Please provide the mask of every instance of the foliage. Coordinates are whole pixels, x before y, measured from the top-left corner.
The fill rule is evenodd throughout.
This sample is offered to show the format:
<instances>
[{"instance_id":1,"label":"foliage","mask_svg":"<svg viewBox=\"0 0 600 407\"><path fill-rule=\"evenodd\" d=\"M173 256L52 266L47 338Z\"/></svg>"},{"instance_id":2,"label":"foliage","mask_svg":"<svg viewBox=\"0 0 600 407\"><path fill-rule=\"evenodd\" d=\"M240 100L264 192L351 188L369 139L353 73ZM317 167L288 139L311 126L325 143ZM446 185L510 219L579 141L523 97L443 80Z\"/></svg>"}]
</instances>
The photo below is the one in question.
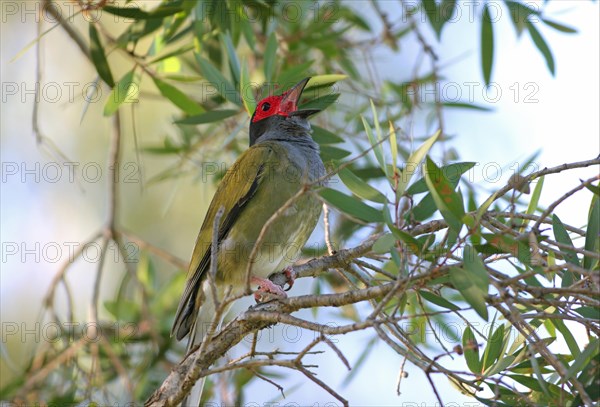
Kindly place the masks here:
<instances>
[{"instance_id":1,"label":"foliage","mask_svg":"<svg viewBox=\"0 0 600 407\"><path fill-rule=\"evenodd\" d=\"M118 160L122 137L119 119L129 102L146 100L139 90L142 82L153 84L155 91L181 111L172 124L180 130L176 139L165 137L162 145L141 146L142 153L162 157L169 166L150 181L172 182L183 173L199 171L193 163L218 150L237 154L245 148L243 131L258 99L270 92L277 92L307 76L343 73L350 77L330 88L343 77L318 76L324 83L314 83L306 106L329 109L315 121L314 138L321 146L322 158L342 183L306 192L316 194L338 215L325 232L323 258L304 269L306 276L317 277L314 291L296 310L324 304L322 294L356 291L356 300L344 303L340 297L331 297L329 305L337 304L340 321L352 320L334 331L319 325L319 310L313 324L298 318L285 322L322 333L319 339L290 360L275 352L230 363L226 387L236 396L230 401L237 404L248 398L243 387L258 378L275 383L286 367L300 372L346 404L341 394L317 379L301 360L320 342L339 352L326 337L362 324L374 334L353 370L360 369L376 341L381 341L418 368L430 378L435 373L446 376L460 391L487 405L581 405L597 399L600 355L598 294L600 206L597 177L585 180L566 193L571 196L587 189L593 192L587 226L579 228L564 222L553 213L561 199L542 209L538 204L545 183L556 173L599 164L598 159L512 176L510 184L490 194L464 176L475 164L453 158L441 116L445 108L487 109L467 102L446 102L437 95L435 102L422 104L421 89L444 78L434 48L444 45L442 36L452 19L459 2L451 0L391 3L374 1L367 4L376 16L371 20L349 2L197 1L172 0L146 4L79 1L78 18L89 25L82 50L94 65L99 80L111 89L102 113L116 122L112 165ZM90 241L118 245L127 271L113 300L100 304L93 297L91 322L100 325L92 342L86 329L67 333L36 353L27 369L2 391L2 398L28 402L44 400L51 404L86 401L114 401L97 389L125 385L128 400L138 403L148 399L184 354L168 334L182 286L183 272L168 280L154 265L159 257L185 270L185 264L122 228L114 215L128 203L115 202L105 229ZM553 75L556 61L541 31L576 32L524 2L505 0L501 3L484 2L476 9L481 37L481 72L486 85L492 81L498 40L492 8L500 7L509 14L518 36L527 32ZM377 47L396 52L415 39L425 58L415 62L412 77L373 84L358 57ZM418 326L447 323L458 318L466 323L460 345L448 350L440 339L425 344L402 329L401 321L412 321ZM59 322L68 317L55 312L57 285L67 286L67 267L60 269L44 304L47 317ZM337 102L340 91L356 93L353 106L346 106ZM416 135L404 129L416 118L429 130ZM127 248L132 242L145 249L138 258L130 259ZM108 18L85 19L98 11L121 21L112 27ZM463 368L444 364L450 356L464 361ZM440 43L427 43L425 30L432 30ZM98 307L108 312L112 320L98 320ZM63 19L57 23L79 35L70 22ZM479 321L491 321L489 332L478 329ZM118 65L116 55L126 58L125 66ZM586 335L572 335L575 327ZM366 301L372 309L356 306ZM554 345L563 340L567 348ZM424 14L428 23L418 22Z\"/></svg>"}]
</instances>

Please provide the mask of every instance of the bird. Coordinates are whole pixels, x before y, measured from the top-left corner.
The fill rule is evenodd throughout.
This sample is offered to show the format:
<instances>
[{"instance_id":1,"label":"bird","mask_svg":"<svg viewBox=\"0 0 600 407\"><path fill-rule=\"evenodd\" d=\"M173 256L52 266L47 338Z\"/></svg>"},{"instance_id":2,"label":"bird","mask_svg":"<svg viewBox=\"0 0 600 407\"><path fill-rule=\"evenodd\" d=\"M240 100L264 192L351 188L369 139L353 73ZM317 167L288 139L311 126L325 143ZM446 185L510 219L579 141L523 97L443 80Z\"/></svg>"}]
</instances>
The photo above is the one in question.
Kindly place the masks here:
<instances>
[{"instance_id":1,"label":"bird","mask_svg":"<svg viewBox=\"0 0 600 407\"><path fill-rule=\"evenodd\" d=\"M212 269L211 261L213 250L213 226L218 213L222 212L216 233L216 270L214 282L218 296L223 296L228 287L233 287L233 293L243 293L246 287L246 275L252 251L257 246L251 267L251 284L258 287L255 299L286 297L285 290L267 279L272 273L289 270L320 219L322 203L314 194L304 193L293 199L306 185L323 186L326 174L317 143L312 139L309 118L320 111L319 109L299 109L298 105L304 89L311 78L307 77L280 95L268 96L257 103L249 124L249 147L227 171L217 187L197 237L188 270L186 284L176 312L171 334L180 340L188 336L188 353L201 342L208 332L218 328L222 321L213 321L215 308L208 276ZM192 391L194 400L188 399L185 405L199 405L203 384L200 379ZM290 289L294 277L288 274ZM271 219L278 210L278 215Z\"/></svg>"}]
</instances>

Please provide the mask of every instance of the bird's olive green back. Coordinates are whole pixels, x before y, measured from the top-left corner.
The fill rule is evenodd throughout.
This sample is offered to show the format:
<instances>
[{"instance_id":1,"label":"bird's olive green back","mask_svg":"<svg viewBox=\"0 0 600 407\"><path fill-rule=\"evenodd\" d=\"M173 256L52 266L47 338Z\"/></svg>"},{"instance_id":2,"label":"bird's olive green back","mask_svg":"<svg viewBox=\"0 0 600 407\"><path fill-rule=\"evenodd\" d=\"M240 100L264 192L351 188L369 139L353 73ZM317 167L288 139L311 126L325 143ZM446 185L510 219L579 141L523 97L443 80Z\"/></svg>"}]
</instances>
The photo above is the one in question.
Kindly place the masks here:
<instances>
[{"instance_id":1,"label":"bird's olive green back","mask_svg":"<svg viewBox=\"0 0 600 407\"><path fill-rule=\"evenodd\" d=\"M286 201L298 191L304 180L296 174L300 169L295 169L290 164L284 147L275 142L265 142L253 146L243 153L225 174L216 191L197 238L188 272L186 286L175 317L172 333L177 333L177 339L183 338L193 326L200 304L197 297L206 274L210 266L210 260L214 219L220 207L225 208L219 224L218 243L222 242L235 226L254 195L262 196L261 203L252 202L252 208L262 204L265 208L261 217L246 220L252 223L257 236L265 221ZM223 279L229 272L217 270L217 279ZM247 230L248 224L241 229ZM243 274L246 270L238 270Z\"/></svg>"}]
</instances>

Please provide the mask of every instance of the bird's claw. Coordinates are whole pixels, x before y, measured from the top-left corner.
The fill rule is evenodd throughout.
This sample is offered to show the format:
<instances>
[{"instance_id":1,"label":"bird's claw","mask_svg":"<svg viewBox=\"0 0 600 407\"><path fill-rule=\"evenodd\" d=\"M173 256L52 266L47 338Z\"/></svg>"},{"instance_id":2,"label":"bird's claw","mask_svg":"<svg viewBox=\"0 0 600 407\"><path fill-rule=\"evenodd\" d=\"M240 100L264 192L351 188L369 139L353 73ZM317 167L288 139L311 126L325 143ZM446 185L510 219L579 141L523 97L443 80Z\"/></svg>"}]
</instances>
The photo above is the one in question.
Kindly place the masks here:
<instances>
[{"instance_id":1,"label":"bird's claw","mask_svg":"<svg viewBox=\"0 0 600 407\"><path fill-rule=\"evenodd\" d=\"M270 281L271 280L254 277L253 276L252 281L253 284L257 284L259 288L254 294L255 299L257 303L261 303L268 302L274 300L287 298L286 292L279 286Z\"/></svg>"},{"instance_id":2,"label":"bird's claw","mask_svg":"<svg viewBox=\"0 0 600 407\"><path fill-rule=\"evenodd\" d=\"M295 273L292 267L286 267L282 272L286 277L287 278L286 283L288 286L285 290L285 291L289 291L293 286L295 281Z\"/></svg>"}]
</instances>

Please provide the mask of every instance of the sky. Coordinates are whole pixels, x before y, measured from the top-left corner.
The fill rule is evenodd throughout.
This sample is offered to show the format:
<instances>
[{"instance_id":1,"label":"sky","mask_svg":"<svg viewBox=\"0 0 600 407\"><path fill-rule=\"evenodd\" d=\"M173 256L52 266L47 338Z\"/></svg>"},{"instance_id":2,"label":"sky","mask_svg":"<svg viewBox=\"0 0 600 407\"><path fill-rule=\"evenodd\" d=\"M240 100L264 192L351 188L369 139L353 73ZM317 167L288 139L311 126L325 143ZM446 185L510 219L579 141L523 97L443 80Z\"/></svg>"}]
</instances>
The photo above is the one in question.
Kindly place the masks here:
<instances>
[{"instance_id":1,"label":"sky","mask_svg":"<svg viewBox=\"0 0 600 407\"><path fill-rule=\"evenodd\" d=\"M538 168L594 158L600 153L599 128L599 7L597 1L550 1L546 15L578 29L578 34L566 35L545 27L542 31L554 54L556 62L556 77L550 75L541 56L525 33L518 40L507 16L501 16L496 28L496 55L493 79L502 96L491 97L481 84L475 87L473 102L483 105L492 98L494 112L446 111L445 116L448 133L456 134L455 144L463 161L478 161L474 176L486 190L491 190L504 185L514 167L538 150L542 150L536 162ZM39 309L28 304L20 305L25 293L27 298L41 298L59 263L44 261L52 257L56 246L51 242L59 242L61 259L68 255L69 242L80 242L90 237L88 233L101 225L105 208L101 186L92 183L81 186L61 179L59 189L50 181L56 168L43 165L53 158L36 147L31 128L31 96L24 95L25 103L3 101L0 113L2 174L1 213L2 267L0 285L1 321L34 321ZM401 397L394 395L400 358L379 342L359 375L346 387L342 386L344 366L334 358L320 368L320 377L333 380L332 384L354 405L396 405L400 403L425 402L431 405L436 401L423 375L415 368L406 368L410 375L403 380ZM444 71L453 84L444 88L449 91L457 89L463 99L470 97L468 82L475 80L482 82L479 67L479 24L465 24L462 20L446 27L443 37L443 47L436 45ZM15 62L9 62L35 35L35 24L12 25L10 33L3 24L1 30L0 64L4 98L7 84L31 83L34 79L35 54L33 48ZM71 124L80 113L65 103L58 103L47 110L42 123L45 132L71 155L76 156L84 144L100 151L105 140L100 136L107 128L93 129L84 121L77 131L57 120L53 114L68 112ZM599 169L589 168L570 175L556 175L546 182L541 203L548 203L579 183L578 179L593 176ZM49 63L45 74L64 84L72 74L92 78L92 70L70 66L60 55L45 55ZM557 208L558 215L576 226L585 223L590 196L586 199L568 200ZM397 64L410 60L413 50L409 47L394 59L385 54L375 56L382 77L395 78ZM360 333L347 338L340 338L340 345L352 365L358 360L360 348L373 334ZM309 384L299 391L289 393L283 403L305 401L308 397L320 406L332 398ZM443 389L445 403L469 401L450 389L444 380L436 378L436 383ZM90 275L79 278L80 288L76 294L80 298L89 297ZM251 391L256 394L277 394L269 384L258 382ZM274 335L290 340L295 334L278 326ZM42 182L36 182L35 175L22 176L23 165L42 175ZM46 37L46 41L67 41L57 30ZM104 162L104 155L93 151L89 162ZM309 282L300 282L294 291L300 293L310 289ZM502 169L498 175L477 171L483 168ZM192 241L196 232L189 231L181 238ZM297 346L313 338L304 332ZM94 165L87 167L89 179L94 179ZM186 248L178 248L180 257L187 257ZM80 138L73 146L66 143L75 136ZM39 254L26 254L23 250L33 248ZM286 383L297 383L303 379L297 376ZM435 44L433 36L425 29L427 37ZM74 272L87 270L83 263ZM60 199L66 193L70 200ZM102 114L96 110L87 114ZM43 164L36 169L36 162ZM9 254L16 248L17 254Z\"/></svg>"}]
</instances>

